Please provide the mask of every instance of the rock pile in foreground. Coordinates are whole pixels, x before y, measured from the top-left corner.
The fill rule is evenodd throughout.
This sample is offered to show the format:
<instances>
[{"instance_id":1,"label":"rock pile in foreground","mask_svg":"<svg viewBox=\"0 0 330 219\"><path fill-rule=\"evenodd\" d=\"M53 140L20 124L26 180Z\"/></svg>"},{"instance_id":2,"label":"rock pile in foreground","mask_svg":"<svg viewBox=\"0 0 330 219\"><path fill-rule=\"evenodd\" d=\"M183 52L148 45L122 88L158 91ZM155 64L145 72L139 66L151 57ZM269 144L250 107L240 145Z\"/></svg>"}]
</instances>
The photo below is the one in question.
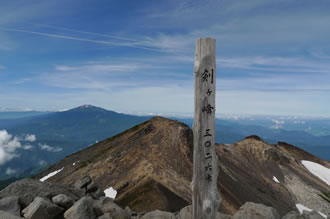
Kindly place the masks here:
<instances>
[{"instance_id":1,"label":"rock pile in foreground","mask_svg":"<svg viewBox=\"0 0 330 219\"><path fill-rule=\"evenodd\" d=\"M149 212L137 212L131 211L128 206L124 209L118 206L113 199L106 197L103 191L92 181L90 177L86 176L79 180L74 184L74 188L68 188L54 184L31 179L24 179L11 184L0 192L0 219L18 219L22 218L37 219L124 219L157 219L192 219L192 205L187 206L175 213L156 210ZM234 216L218 213L216 219L280 219L279 214L276 209L261 204L257 204L250 202L246 202ZM324 218L316 212L308 212L304 211L302 215L296 212L290 212L281 219L321 219Z\"/></svg>"}]
</instances>

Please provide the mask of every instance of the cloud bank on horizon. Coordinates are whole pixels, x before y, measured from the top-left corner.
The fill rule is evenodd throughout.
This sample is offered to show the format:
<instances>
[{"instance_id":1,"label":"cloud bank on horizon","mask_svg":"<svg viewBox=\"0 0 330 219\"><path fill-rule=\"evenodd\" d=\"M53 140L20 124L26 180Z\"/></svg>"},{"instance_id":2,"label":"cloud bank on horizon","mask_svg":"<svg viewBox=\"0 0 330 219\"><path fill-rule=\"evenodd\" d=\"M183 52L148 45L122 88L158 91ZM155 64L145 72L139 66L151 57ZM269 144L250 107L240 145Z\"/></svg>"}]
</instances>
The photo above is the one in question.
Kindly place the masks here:
<instances>
[{"instance_id":1,"label":"cloud bank on horizon","mask_svg":"<svg viewBox=\"0 0 330 219\"><path fill-rule=\"evenodd\" d=\"M153 2L143 0L138 2L126 1L97 1L87 0L77 6L77 0L42 1L22 2L14 0L3 4L0 10L0 107L13 108L30 108L40 110L55 110L73 107L87 103L122 112L193 113L193 70L195 39L208 36L217 39L217 113L280 114L330 116L330 61L329 15L330 2L324 1L313 2L305 0L270 0L234 1L164 0Z\"/></svg>"},{"instance_id":2,"label":"cloud bank on horizon","mask_svg":"<svg viewBox=\"0 0 330 219\"><path fill-rule=\"evenodd\" d=\"M27 134L19 136L16 136L11 134L6 130L0 130L0 166L5 164L15 158L19 158L20 156L20 150L28 150L28 151L32 150L37 147L35 146L33 145L36 144L37 139L36 135L32 134ZM57 146L53 147L45 143L40 143L39 141L38 146L38 148L43 151L55 153L60 152L64 149L62 148ZM7 169L7 175L10 175L15 173L15 169Z\"/></svg>"},{"instance_id":3,"label":"cloud bank on horizon","mask_svg":"<svg viewBox=\"0 0 330 219\"><path fill-rule=\"evenodd\" d=\"M10 134L5 130L0 130L0 165L2 165L11 160L14 158L19 157L19 155L16 150L20 149L29 150L33 148L33 146L29 144L33 142L36 140L36 136L32 134L28 134L23 137L14 136ZM7 171L10 172L14 172L12 171Z\"/></svg>"}]
</instances>

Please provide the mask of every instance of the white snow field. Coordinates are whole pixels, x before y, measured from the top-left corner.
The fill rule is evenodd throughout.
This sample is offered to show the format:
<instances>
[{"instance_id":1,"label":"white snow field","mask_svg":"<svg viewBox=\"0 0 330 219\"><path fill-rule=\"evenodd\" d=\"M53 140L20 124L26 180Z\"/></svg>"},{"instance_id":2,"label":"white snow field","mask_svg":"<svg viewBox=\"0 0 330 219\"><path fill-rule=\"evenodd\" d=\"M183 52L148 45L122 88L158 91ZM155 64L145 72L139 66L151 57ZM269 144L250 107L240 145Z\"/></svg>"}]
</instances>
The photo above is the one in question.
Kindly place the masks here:
<instances>
[{"instance_id":1,"label":"white snow field","mask_svg":"<svg viewBox=\"0 0 330 219\"><path fill-rule=\"evenodd\" d=\"M276 176L273 176L273 181L277 182L275 183L280 183L278 179L277 180Z\"/></svg>"},{"instance_id":2,"label":"white snow field","mask_svg":"<svg viewBox=\"0 0 330 219\"><path fill-rule=\"evenodd\" d=\"M296 204L296 208L297 208L300 214L302 214L304 210L307 211L311 211L314 209L311 209L301 204ZM318 212L322 217L326 218L328 217L324 214L318 211Z\"/></svg>"},{"instance_id":3,"label":"white snow field","mask_svg":"<svg viewBox=\"0 0 330 219\"><path fill-rule=\"evenodd\" d=\"M329 185L330 185L330 169L320 164L314 162L303 160L301 162L312 174L316 176Z\"/></svg>"},{"instance_id":4,"label":"white snow field","mask_svg":"<svg viewBox=\"0 0 330 219\"><path fill-rule=\"evenodd\" d=\"M64 167L60 169L50 173L47 175L41 178L40 181L43 182L50 178L54 176L60 172L64 169Z\"/></svg>"}]
</instances>

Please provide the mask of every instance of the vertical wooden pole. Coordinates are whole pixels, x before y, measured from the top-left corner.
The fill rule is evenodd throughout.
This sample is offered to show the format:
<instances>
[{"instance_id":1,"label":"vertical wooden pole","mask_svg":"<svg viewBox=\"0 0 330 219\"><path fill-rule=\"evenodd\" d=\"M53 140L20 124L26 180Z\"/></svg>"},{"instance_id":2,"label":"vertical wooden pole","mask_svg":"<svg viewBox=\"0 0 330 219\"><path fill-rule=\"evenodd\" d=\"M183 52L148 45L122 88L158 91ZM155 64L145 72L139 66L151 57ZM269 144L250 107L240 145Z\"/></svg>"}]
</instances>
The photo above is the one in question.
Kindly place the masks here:
<instances>
[{"instance_id":1,"label":"vertical wooden pole","mask_svg":"<svg viewBox=\"0 0 330 219\"><path fill-rule=\"evenodd\" d=\"M215 149L215 103L216 81L216 60L215 56L216 48L216 40L211 38L201 38L196 41L194 72L195 80L195 97L194 124L193 128L194 142L193 169L193 183L192 187L193 201L193 219L215 219L221 200L217 187L218 169L218 158Z\"/></svg>"}]
</instances>

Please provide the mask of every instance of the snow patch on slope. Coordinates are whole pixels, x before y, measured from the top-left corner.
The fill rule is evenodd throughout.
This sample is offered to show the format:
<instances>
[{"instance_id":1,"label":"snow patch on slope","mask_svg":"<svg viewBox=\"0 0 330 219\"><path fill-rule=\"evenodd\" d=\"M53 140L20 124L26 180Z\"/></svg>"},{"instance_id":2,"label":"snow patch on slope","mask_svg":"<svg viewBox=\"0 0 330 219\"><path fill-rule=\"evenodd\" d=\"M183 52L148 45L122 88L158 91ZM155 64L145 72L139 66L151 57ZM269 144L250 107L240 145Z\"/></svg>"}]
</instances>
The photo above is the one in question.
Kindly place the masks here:
<instances>
[{"instance_id":1,"label":"snow patch on slope","mask_svg":"<svg viewBox=\"0 0 330 219\"><path fill-rule=\"evenodd\" d=\"M302 214L304 210L307 211L313 211L313 209L311 209L301 204L296 204L296 208L297 208L300 214ZM318 212L322 217L326 218L328 217L324 214L318 211Z\"/></svg>"},{"instance_id":2,"label":"snow patch on slope","mask_svg":"<svg viewBox=\"0 0 330 219\"><path fill-rule=\"evenodd\" d=\"M50 178L54 176L60 172L64 169L64 167L60 169L50 173L47 175L41 178L40 181L43 182Z\"/></svg>"},{"instance_id":3,"label":"snow patch on slope","mask_svg":"<svg viewBox=\"0 0 330 219\"><path fill-rule=\"evenodd\" d=\"M277 180L276 176L273 176L273 181L277 182L275 183L280 183L278 179Z\"/></svg>"},{"instance_id":4,"label":"snow patch on slope","mask_svg":"<svg viewBox=\"0 0 330 219\"><path fill-rule=\"evenodd\" d=\"M325 167L322 165L314 162L303 160L301 162L312 174L316 176L329 185L330 185L330 169Z\"/></svg>"},{"instance_id":5,"label":"snow patch on slope","mask_svg":"<svg viewBox=\"0 0 330 219\"><path fill-rule=\"evenodd\" d=\"M105 191L104 189L105 196L110 198L115 199L116 195L117 195L117 191L111 187L107 188Z\"/></svg>"}]
</instances>

